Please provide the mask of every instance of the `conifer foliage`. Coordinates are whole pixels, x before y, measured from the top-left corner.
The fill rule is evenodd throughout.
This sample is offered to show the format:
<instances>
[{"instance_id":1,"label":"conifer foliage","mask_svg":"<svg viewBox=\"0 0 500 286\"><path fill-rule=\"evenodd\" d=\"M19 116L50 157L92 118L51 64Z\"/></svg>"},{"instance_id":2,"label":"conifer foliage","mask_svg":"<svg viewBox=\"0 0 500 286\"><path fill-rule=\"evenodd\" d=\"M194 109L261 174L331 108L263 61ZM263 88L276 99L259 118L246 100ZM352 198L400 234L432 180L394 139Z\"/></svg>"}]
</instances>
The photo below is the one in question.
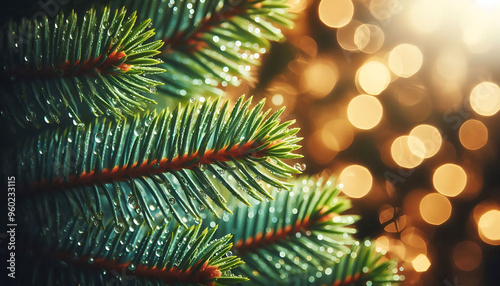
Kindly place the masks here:
<instances>
[{"instance_id":1,"label":"conifer foliage","mask_svg":"<svg viewBox=\"0 0 500 286\"><path fill-rule=\"evenodd\" d=\"M283 39L280 29L292 27L285 0L145 0L86 1L72 0L54 16L30 18L31 14L15 13L0 32L0 100L1 124L17 132L15 143L2 151L2 177L15 176L17 188L18 230L18 267L26 274L18 279L25 285L115 285L122 283L144 285L392 285L395 263L384 258L370 241L358 241L354 236L357 216L345 214L351 206L349 200L341 196L334 178L300 176L301 168L294 167L300 140L293 121L281 121L282 110L266 110L264 100L254 103L242 96L233 104L219 98L227 85L238 85L241 80L252 80L250 70L260 62L260 55L270 49L270 42ZM176 104L166 107L165 99Z\"/></svg>"}]
</instances>

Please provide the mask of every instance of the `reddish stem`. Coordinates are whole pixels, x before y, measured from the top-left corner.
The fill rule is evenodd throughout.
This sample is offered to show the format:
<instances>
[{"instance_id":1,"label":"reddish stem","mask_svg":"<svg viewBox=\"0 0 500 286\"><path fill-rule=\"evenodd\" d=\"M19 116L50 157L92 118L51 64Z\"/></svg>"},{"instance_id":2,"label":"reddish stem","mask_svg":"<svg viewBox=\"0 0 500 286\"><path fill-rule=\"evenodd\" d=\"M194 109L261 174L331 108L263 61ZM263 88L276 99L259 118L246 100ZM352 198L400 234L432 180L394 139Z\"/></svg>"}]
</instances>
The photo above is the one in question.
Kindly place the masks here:
<instances>
[{"instance_id":1,"label":"reddish stem","mask_svg":"<svg viewBox=\"0 0 500 286\"><path fill-rule=\"evenodd\" d=\"M122 275L149 278L149 279L158 278L170 285L176 282L178 283L191 284L201 284L210 286L214 286L214 281L208 282L208 280L221 277L222 273L217 266L209 265L207 261L202 265L196 273L192 273L192 269L202 263L202 261L198 261L190 268L183 270L175 266L167 270L166 268L151 267L141 264L135 266L135 270L131 271L129 262L120 264L113 260L108 260L104 258L94 258L93 262L89 264L89 257L84 256L76 260L72 260L69 254L64 252L56 252L52 255L45 252L46 256L66 261L77 265L81 267L98 268L111 272L121 273Z\"/></svg>"},{"instance_id":2,"label":"reddish stem","mask_svg":"<svg viewBox=\"0 0 500 286\"><path fill-rule=\"evenodd\" d=\"M203 34L211 30L219 25L224 21L244 13L249 9L243 6L247 5L247 0L241 0L235 3L227 3L217 12L206 18L199 24L198 29L194 32L188 31L181 32L170 38L164 38L164 48L161 53L161 55L167 54L174 51L178 47L189 47L184 51L192 53L200 50L206 46L206 42L202 38ZM263 4L260 3L253 5L257 8Z\"/></svg>"},{"instance_id":3,"label":"reddish stem","mask_svg":"<svg viewBox=\"0 0 500 286\"><path fill-rule=\"evenodd\" d=\"M113 182L126 181L132 178L136 178L169 172L178 171L182 169L192 169L202 164L211 164L216 161L223 162L238 158L250 154L254 157L259 158L264 157L266 153L266 148L257 152L252 152L258 145L253 140L243 145L236 145L228 150L224 148L216 153L214 150L208 150L200 157L197 152L189 156L183 155L173 158L170 162L165 158L158 162L154 160L149 163L145 161L139 165L137 162L130 166L124 166L120 169L117 165L112 169L104 169L98 173L94 171L87 173L83 172L80 176L70 175L68 179L56 178L50 183L45 178L41 181L36 181L31 184L31 189L35 190L44 191L63 189L69 189L78 186L91 186L100 183L104 184ZM281 141L279 140L266 147L268 148Z\"/></svg>"},{"instance_id":4,"label":"reddish stem","mask_svg":"<svg viewBox=\"0 0 500 286\"><path fill-rule=\"evenodd\" d=\"M90 75L93 70L97 71L100 74L114 74L110 68L117 67L126 73L131 67L131 65L125 64L126 54L121 51L113 50L115 51L109 51L105 61L100 64L99 65L102 55L100 55L96 58L92 60L88 59L82 64L80 59L72 63L68 61L53 66L39 67L34 68L30 67L14 67L6 70L0 73L0 77L13 77L17 79L29 80L38 79L47 79L72 76L70 77L75 77L84 75L86 76Z\"/></svg>"},{"instance_id":5,"label":"reddish stem","mask_svg":"<svg viewBox=\"0 0 500 286\"><path fill-rule=\"evenodd\" d=\"M326 215L322 215L327 211L327 207L323 207L322 209L311 218L307 217L300 221L300 220L296 222L295 226L288 225L284 228L282 228L275 232L272 230L263 235L263 233L259 233L254 237L248 237L246 241L240 240L236 243L233 248L240 254L260 248L263 248L279 240L284 240L292 236L299 232L305 232L309 230L310 226L316 223L321 222L331 219L338 214L330 213Z\"/></svg>"}]
</instances>

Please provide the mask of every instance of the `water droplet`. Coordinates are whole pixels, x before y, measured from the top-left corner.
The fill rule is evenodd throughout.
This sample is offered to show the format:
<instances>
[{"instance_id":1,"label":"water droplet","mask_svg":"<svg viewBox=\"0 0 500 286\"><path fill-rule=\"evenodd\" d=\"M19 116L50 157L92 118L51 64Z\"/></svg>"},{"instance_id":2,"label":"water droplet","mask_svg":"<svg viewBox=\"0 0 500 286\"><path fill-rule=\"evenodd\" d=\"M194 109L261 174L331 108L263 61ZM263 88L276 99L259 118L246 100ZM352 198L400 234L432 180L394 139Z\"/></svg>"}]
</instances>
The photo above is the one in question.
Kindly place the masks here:
<instances>
[{"instance_id":1,"label":"water droplet","mask_svg":"<svg viewBox=\"0 0 500 286\"><path fill-rule=\"evenodd\" d=\"M130 271L134 271L136 268L137 267L133 264L131 264L128 266L128 270Z\"/></svg>"},{"instance_id":2,"label":"water droplet","mask_svg":"<svg viewBox=\"0 0 500 286\"><path fill-rule=\"evenodd\" d=\"M299 171L301 172L305 171L306 167L306 164L295 163L294 168Z\"/></svg>"},{"instance_id":3,"label":"water droplet","mask_svg":"<svg viewBox=\"0 0 500 286\"><path fill-rule=\"evenodd\" d=\"M116 233L120 233L125 230L125 225L124 227L123 223L120 222L116 224L114 228L114 230Z\"/></svg>"},{"instance_id":4,"label":"water droplet","mask_svg":"<svg viewBox=\"0 0 500 286\"><path fill-rule=\"evenodd\" d=\"M140 136L142 133L144 129L145 128L141 125L138 125L134 130L134 131L135 136Z\"/></svg>"},{"instance_id":5,"label":"water droplet","mask_svg":"<svg viewBox=\"0 0 500 286\"><path fill-rule=\"evenodd\" d=\"M155 93L157 90L156 86L151 86L149 89L151 93Z\"/></svg>"},{"instance_id":6,"label":"water droplet","mask_svg":"<svg viewBox=\"0 0 500 286\"><path fill-rule=\"evenodd\" d=\"M205 210L205 206L203 205L201 205L197 208L201 211L204 211Z\"/></svg>"},{"instance_id":7,"label":"water droplet","mask_svg":"<svg viewBox=\"0 0 500 286\"><path fill-rule=\"evenodd\" d=\"M78 123L77 128L78 130L83 131L85 128L85 124L83 123Z\"/></svg>"},{"instance_id":8,"label":"water droplet","mask_svg":"<svg viewBox=\"0 0 500 286\"><path fill-rule=\"evenodd\" d=\"M128 198L128 203L129 207L133 209L137 209L139 207L137 199L134 195L129 195Z\"/></svg>"},{"instance_id":9,"label":"water droplet","mask_svg":"<svg viewBox=\"0 0 500 286\"><path fill-rule=\"evenodd\" d=\"M100 212L96 213L96 219L98 220L102 220L104 216L104 215L103 211L98 211Z\"/></svg>"},{"instance_id":10,"label":"water droplet","mask_svg":"<svg viewBox=\"0 0 500 286\"><path fill-rule=\"evenodd\" d=\"M204 164L200 164L199 167L200 171L204 172L205 170L206 172L206 166Z\"/></svg>"},{"instance_id":11,"label":"water droplet","mask_svg":"<svg viewBox=\"0 0 500 286\"><path fill-rule=\"evenodd\" d=\"M131 252L133 249L133 247L129 245L127 245L125 249L127 252Z\"/></svg>"},{"instance_id":12,"label":"water droplet","mask_svg":"<svg viewBox=\"0 0 500 286\"><path fill-rule=\"evenodd\" d=\"M158 163L154 163L152 167L154 169L158 169L160 166L160 164Z\"/></svg>"},{"instance_id":13,"label":"water droplet","mask_svg":"<svg viewBox=\"0 0 500 286\"><path fill-rule=\"evenodd\" d=\"M189 100L190 103L194 103L195 102L195 98L193 97L192 96Z\"/></svg>"},{"instance_id":14,"label":"water droplet","mask_svg":"<svg viewBox=\"0 0 500 286\"><path fill-rule=\"evenodd\" d=\"M149 206L150 211L155 211L156 209L156 207L152 202Z\"/></svg>"},{"instance_id":15,"label":"water droplet","mask_svg":"<svg viewBox=\"0 0 500 286\"><path fill-rule=\"evenodd\" d=\"M139 225L144 221L144 216L140 213L136 213L138 214L134 217L133 222L134 224Z\"/></svg>"},{"instance_id":16,"label":"water droplet","mask_svg":"<svg viewBox=\"0 0 500 286\"><path fill-rule=\"evenodd\" d=\"M88 263L90 264L94 263L94 259L92 257L88 259Z\"/></svg>"},{"instance_id":17,"label":"water droplet","mask_svg":"<svg viewBox=\"0 0 500 286\"><path fill-rule=\"evenodd\" d=\"M96 143L101 143L103 138L103 134L102 133L98 133L95 135L95 139Z\"/></svg>"},{"instance_id":18,"label":"water droplet","mask_svg":"<svg viewBox=\"0 0 500 286\"><path fill-rule=\"evenodd\" d=\"M169 203L172 205L176 204L175 203L175 198L171 197L170 199L169 197Z\"/></svg>"}]
</instances>

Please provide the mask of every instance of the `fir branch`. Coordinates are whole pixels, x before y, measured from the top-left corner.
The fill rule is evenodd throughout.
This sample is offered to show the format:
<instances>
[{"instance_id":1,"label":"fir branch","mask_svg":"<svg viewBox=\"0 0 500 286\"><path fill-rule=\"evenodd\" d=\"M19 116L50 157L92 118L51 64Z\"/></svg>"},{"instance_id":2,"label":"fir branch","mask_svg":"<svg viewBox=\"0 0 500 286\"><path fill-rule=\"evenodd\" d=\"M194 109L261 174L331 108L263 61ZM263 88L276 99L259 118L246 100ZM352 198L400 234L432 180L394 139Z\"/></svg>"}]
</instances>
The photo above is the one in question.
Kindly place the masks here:
<instances>
[{"instance_id":1,"label":"fir branch","mask_svg":"<svg viewBox=\"0 0 500 286\"><path fill-rule=\"evenodd\" d=\"M238 272L260 283L272 281L277 284L293 274L304 272L308 269L331 263L335 260L338 251L347 251L346 245L355 242L348 234L354 233L355 229L348 227L358 219L354 216L339 215L350 207L350 201L338 196L339 191L330 180L324 184L305 177L294 180L295 185L290 192L273 193L275 201L263 202L250 207L239 204L235 201L231 202L235 213L231 216L225 215L220 220L212 216L203 220L203 224L221 224L220 234L233 233L234 237L234 245L233 250L246 264L241 267Z\"/></svg>"},{"instance_id":2,"label":"fir branch","mask_svg":"<svg viewBox=\"0 0 500 286\"><path fill-rule=\"evenodd\" d=\"M269 116L269 111L262 113L264 101L259 102L255 107L249 108L251 100L244 101L243 96L230 111L227 102L220 108L217 102L206 102L200 107L195 103L184 108L178 107L172 112L166 110L158 114L151 112L118 122L100 119L84 128L71 127L49 130L27 141L15 150L17 166L16 178L19 182L20 194L29 197L44 193L62 194L55 201L62 208L68 207L89 218L97 214L112 215L116 223L123 220L129 225L136 216L139 221L145 220L152 227L161 220L174 218L183 224L182 214L200 219L200 209L208 208L215 212L214 205L227 211L226 200L220 191L224 189L244 203L249 204L245 193L258 200L273 199L267 189L256 183L256 176L275 188L286 189L291 185L281 181L278 177L287 177L299 172L280 160L301 157L290 153L300 147L294 144L301 139L294 137L298 129L287 129L294 121L279 123L280 110Z\"/></svg>"},{"instance_id":3,"label":"fir branch","mask_svg":"<svg viewBox=\"0 0 500 286\"><path fill-rule=\"evenodd\" d=\"M52 230L41 237L31 230L24 238L24 252L27 248L37 260L43 256L43 264L34 265L34 275L27 275L33 284L57 285L98 285L115 278L113 274L120 274L127 277L131 277L140 285L149 285L153 283L161 285L227 285L247 281L244 277L232 275L231 270L243 263L240 259L227 253L231 246L229 235L217 240L211 239L217 228L207 229L200 233L200 227L191 227L187 229L177 229L169 230L166 225L149 232L145 225L139 225L134 231L117 232L113 227L112 221L105 224L105 229L89 226L83 221L79 219L69 218L57 232ZM55 277L46 274L56 271L60 274ZM24 269L33 269L32 265Z\"/></svg>"},{"instance_id":4,"label":"fir branch","mask_svg":"<svg viewBox=\"0 0 500 286\"><path fill-rule=\"evenodd\" d=\"M250 68L260 64L260 55L270 50L270 41L278 41L283 38L281 30L275 26L292 27L291 16L287 11L286 0L175 0L170 1L148 0L140 2L129 0L123 0L117 2L138 11L139 18L144 19L151 18L152 24L157 30L154 38L163 40L165 44L159 57L163 62L160 66L168 71L156 76L157 80L166 83L158 88L159 93L186 98L193 96L204 96L223 95L222 89L229 85L239 85L241 78L251 80Z\"/></svg>"},{"instance_id":5,"label":"fir branch","mask_svg":"<svg viewBox=\"0 0 500 286\"><path fill-rule=\"evenodd\" d=\"M103 8L102 13L91 9L82 18L73 13L66 17L61 13L53 21L45 17L40 20L24 20L19 23L11 21L6 32L0 35L0 46L3 52L0 56L0 91L4 96L0 108L10 120L22 126L30 123L39 126L43 123L58 123L62 119L71 119L75 125L81 122L86 113L98 116L105 113L119 118L143 109L147 103L155 102L141 94L153 92L161 82L146 78L144 74L163 72L161 68L153 67L160 62L152 58L163 44L161 41L145 42L154 35L154 31L147 29L149 19L137 25L135 12L126 18L126 9L117 10L113 13L107 8ZM26 33L32 34L34 38L27 41L21 38Z\"/></svg>"},{"instance_id":6,"label":"fir branch","mask_svg":"<svg viewBox=\"0 0 500 286\"><path fill-rule=\"evenodd\" d=\"M381 252L376 251L375 244L368 240L361 242L356 242L347 253L343 254L334 264L322 271L324 275L314 281L315 284L320 285L344 286L353 285L365 285L382 286L397 285L400 279L397 274L397 264L393 261L386 260ZM311 281L309 277L314 277L317 271L310 271L309 276L305 276L302 280L304 285L310 285Z\"/></svg>"}]
</instances>

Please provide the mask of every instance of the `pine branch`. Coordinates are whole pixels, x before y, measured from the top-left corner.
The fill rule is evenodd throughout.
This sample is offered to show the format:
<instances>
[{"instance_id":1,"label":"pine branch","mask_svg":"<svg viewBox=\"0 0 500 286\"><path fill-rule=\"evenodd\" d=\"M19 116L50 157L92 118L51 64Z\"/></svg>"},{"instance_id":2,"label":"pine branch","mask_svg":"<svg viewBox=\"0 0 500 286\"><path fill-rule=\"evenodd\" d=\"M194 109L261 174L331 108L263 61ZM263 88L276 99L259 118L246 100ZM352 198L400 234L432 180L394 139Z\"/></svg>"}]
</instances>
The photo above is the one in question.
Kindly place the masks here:
<instances>
[{"instance_id":1,"label":"pine branch","mask_svg":"<svg viewBox=\"0 0 500 286\"><path fill-rule=\"evenodd\" d=\"M19 195L33 199L38 205L51 196L36 196L42 194L53 194L55 202L62 208L68 208L88 218L96 216L113 216L115 222L129 224L144 220L152 227L162 220L174 218L184 225L182 215L189 215L200 220L200 210L208 208L215 213L214 206L230 212L226 205L227 199L221 194L222 190L228 191L230 195L249 205L246 194L258 200L273 199L266 188L257 183L256 176L274 188L287 189L291 184L280 181L279 177L287 177L299 172L280 160L301 157L290 153L300 147L294 144L301 139L294 137L298 130L286 128L294 121L279 123L280 110L269 116L269 111L262 113L264 101L259 102L255 107L249 108L251 100L244 101L242 96L230 111L227 102L220 108L217 102L207 102L200 107L196 104L191 104L184 108L177 107L173 112L147 113L117 123L104 118L83 128L72 127L50 130L28 140L14 151L18 165L11 170L17 170L16 177L19 183ZM49 218L57 215L51 211L45 214Z\"/></svg>"},{"instance_id":2,"label":"pine branch","mask_svg":"<svg viewBox=\"0 0 500 286\"><path fill-rule=\"evenodd\" d=\"M361 243L356 242L349 251L338 259L335 264L325 269L322 276L314 281L314 285L330 285L337 286L360 285L371 285L375 286L390 285L396 285L399 281L399 276L395 275L397 272L397 264L393 261L383 260L383 255L375 250L375 244L367 240ZM309 277L315 277L316 271L311 271L308 278L306 275L302 280L304 285L310 285L312 282Z\"/></svg>"},{"instance_id":3,"label":"pine branch","mask_svg":"<svg viewBox=\"0 0 500 286\"><path fill-rule=\"evenodd\" d=\"M339 215L350 207L350 201L338 196L339 190L329 181L324 184L306 177L295 179L295 185L290 192L274 192L275 201L263 202L250 207L232 200L231 205L235 215L228 216L226 213L221 220L212 215L202 221L204 225L220 224L220 234L232 233L234 244L233 250L246 264L239 268L238 273L250 277L253 282L268 283L272 281L277 284L294 274L303 273L308 269L331 263L337 258L337 252L349 250L344 246L355 242L348 234L354 233L355 229L348 227L358 219L354 216Z\"/></svg>"},{"instance_id":4,"label":"pine branch","mask_svg":"<svg viewBox=\"0 0 500 286\"><path fill-rule=\"evenodd\" d=\"M59 231L46 232L44 236L32 235L39 233L31 232L31 237L27 236L23 250L30 249L31 255L26 255L24 269L33 269L32 275L23 275L30 280L26 284L41 285L105 285L116 279L117 274L134 281L139 285L196 285L227 285L247 281L244 277L233 275L230 271L243 263L239 258L229 255L228 251L231 247L231 235L213 241L212 237L217 228L207 229L200 233L200 227L168 230L166 225L149 232L147 226L141 225L134 231L118 232L114 230L112 221L106 224L105 229L90 227L82 220L70 218Z\"/></svg>"},{"instance_id":5,"label":"pine branch","mask_svg":"<svg viewBox=\"0 0 500 286\"><path fill-rule=\"evenodd\" d=\"M143 109L147 103L155 102L141 94L154 92L159 82L145 77L146 74L164 72L161 68L153 67L160 62L151 58L159 53L162 41L144 42L154 35L154 31L147 28L149 19L137 25L135 12L126 18L126 9L117 10L113 13L106 7L99 13L91 9L82 18L73 13L66 17L61 13L52 21L46 17L41 20L24 20L19 23L10 21L7 31L0 36L0 46L3 52L0 56L0 91L4 96L0 108L11 121L23 126L31 123L38 127L43 123L58 123L69 118L76 125L81 122L86 113L97 115L105 114L120 118ZM27 40L22 37L27 33L33 35L33 39Z\"/></svg>"},{"instance_id":6,"label":"pine branch","mask_svg":"<svg viewBox=\"0 0 500 286\"><path fill-rule=\"evenodd\" d=\"M223 94L222 89L228 85L239 85L241 78L251 80L250 67L260 65L259 56L270 49L270 41L280 41L283 37L280 30L274 26L279 25L289 29L292 25L291 16L287 11L286 0L183 0L169 1L151 0L141 1L123 0L118 2L137 11L141 20L151 18L153 26L157 29L154 39L162 39L165 43L159 56L163 62L160 66L168 72L157 75L156 79L166 84L158 88L159 93L187 98L194 96L210 96Z\"/></svg>"}]
</instances>

